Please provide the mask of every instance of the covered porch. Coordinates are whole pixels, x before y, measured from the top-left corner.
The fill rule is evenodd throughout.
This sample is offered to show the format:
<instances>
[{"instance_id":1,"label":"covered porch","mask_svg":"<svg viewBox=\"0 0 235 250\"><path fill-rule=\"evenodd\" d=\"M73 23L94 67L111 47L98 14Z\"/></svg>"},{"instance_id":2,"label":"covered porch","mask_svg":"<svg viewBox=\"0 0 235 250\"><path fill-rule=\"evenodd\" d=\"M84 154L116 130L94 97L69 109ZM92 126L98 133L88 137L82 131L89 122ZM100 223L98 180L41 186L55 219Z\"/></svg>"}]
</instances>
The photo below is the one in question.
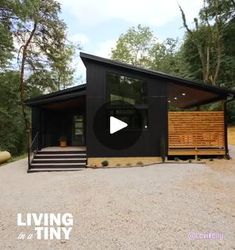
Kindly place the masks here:
<instances>
[{"instance_id":1,"label":"covered porch","mask_svg":"<svg viewBox=\"0 0 235 250\"><path fill-rule=\"evenodd\" d=\"M86 94L84 85L79 86L45 95L32 99L27 104L32 107L32 139L30 140L29 147L28 165L29 167L28 172L47 171L51 171L78 170L86 166L86 132L85 128L86 118Z\"/></svg>"},{"instance_id":2,"label":"covered porch","mask_svg":"<svg viewBox=\"0 0 235 250\"><path fill-rule=\"evenodd\" d=\"M175 83L169 83L168 88L168 134L167 153L168 157L185 156L222 156L229 157L227 138L227 122L226 115L227 109L226 110L227 102L233 99L233 95L229 98L225 90L218 88L205 85L200 86L196 85L186 86L181 83L179 84ZM217 103L217 109L213 109L212 111L208 110L208 106L203 106L206 104Z\"/></svg>"},{"instance_id":3,"label":"covered porch","mask_svg":"<svg viewBox=\"0 0 235 250\"><path fill-rule=\"evenodd\" d=\"M56 92L36 98L35 98L30 101L30 105L32 108L32 142L35 138L37 136L38 149L40 150L49 147L59 147L62 140L66 146L71 147L85 146L86 142L86 132L85 128L86 120L86 100L85 89L84 85L80 85L82 86L74 87L69 89Z\"/></svg>"},{"instance_id":4,"label":"covered porch","mask_svg":"<svg viewBox=\"0 0 235 250\"><path fill-rule=\"evenodd\" d=\"M64 145L69 146L84 146L85 144L85 98L80 97L80 98L65 101L57 103L42 105L41 116L42 121L41 125L41 148L59 146L61 142L64 142Z\"/></svg>"}]
</instances>

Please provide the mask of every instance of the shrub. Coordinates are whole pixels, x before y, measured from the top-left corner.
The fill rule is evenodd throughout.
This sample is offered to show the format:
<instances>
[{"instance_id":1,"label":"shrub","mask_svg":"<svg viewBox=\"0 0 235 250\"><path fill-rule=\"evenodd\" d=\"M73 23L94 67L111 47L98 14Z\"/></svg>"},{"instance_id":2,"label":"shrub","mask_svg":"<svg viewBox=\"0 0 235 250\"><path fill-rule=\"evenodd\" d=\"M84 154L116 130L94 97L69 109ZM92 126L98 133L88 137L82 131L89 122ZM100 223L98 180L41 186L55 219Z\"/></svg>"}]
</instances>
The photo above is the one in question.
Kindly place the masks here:
<instances>
[{"instance_id":1,"label":"shrub","mask_svg":"<svg viewBox=\"0 0 235 250\"><path fill-rule=\"evenodd\" d=\"M138 166L144 166L143 162L140 161L135 164Z\"/></svg>"},{"instance_id":2,"label":"shrub","mask_svg":"<svg viewBox=\"0 0 235 250\"><path fill-rule=\"evenodd\" d=\"M101 162L102 166L104 167L109 165L109 162L106 160L105 160Z\"/></svg>"}]
</instances>

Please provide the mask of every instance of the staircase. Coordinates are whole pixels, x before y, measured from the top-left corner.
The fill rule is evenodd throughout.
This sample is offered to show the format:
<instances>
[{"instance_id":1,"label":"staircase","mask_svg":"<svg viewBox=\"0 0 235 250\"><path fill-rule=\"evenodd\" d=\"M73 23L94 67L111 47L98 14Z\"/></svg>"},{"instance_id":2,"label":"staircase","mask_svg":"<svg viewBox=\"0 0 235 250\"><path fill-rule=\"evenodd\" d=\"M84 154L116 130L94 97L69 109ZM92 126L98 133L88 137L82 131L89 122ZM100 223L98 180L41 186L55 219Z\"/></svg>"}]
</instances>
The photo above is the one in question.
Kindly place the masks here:
<instances>
[{"instance_id":1,"label":"staircase","mask_svg":"<svg viewBox=\"0 0 235 250\"><path fill-rule=\"evenodd\" d=\"M86 167L86 151L67 151L69 150L63 151L60 150L56 151L47 151L41 150L36 153L35 154L31 162L28 172L38 172L59 171L74 171L79 170L82 168Z\"/></svg>"}]
</instances>

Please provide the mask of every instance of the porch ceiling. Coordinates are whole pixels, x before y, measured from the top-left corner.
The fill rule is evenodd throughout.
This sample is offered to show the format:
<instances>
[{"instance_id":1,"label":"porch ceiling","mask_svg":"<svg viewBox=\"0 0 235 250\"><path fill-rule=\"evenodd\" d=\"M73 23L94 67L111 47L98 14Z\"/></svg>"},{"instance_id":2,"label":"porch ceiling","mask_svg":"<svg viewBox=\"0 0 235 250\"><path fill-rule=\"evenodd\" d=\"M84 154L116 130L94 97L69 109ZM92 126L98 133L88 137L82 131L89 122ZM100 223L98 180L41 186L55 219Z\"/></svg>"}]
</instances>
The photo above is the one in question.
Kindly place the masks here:
<instances>
[{"instance_id":1,"label":"porch ceiling","mask_svg":"<svg viewBox=\"0 0 235 250\"><path fill-rule=\"evenodd\" d=\"M181 84L173 83L172 82L168 84L168 102L179 108L189 108L200 105L221 100L223 100L227 99L227 95L214 91L208 90L207 92L203 85L201 89L200 87L186 86Z\"/></svg>"}]
</instances>

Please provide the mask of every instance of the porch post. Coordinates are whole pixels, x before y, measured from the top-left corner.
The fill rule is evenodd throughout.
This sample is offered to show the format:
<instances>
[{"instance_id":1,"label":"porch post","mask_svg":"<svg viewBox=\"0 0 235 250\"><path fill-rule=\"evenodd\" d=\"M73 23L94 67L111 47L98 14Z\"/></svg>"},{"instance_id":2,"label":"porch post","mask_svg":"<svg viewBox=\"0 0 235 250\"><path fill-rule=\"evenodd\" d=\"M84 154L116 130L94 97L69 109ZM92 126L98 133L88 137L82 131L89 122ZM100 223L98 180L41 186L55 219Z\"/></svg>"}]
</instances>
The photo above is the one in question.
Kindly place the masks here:
<instances>
[{"instance_id":1,"label":"porch post","mask_svg":"<svg viewBox=\"0 0 235 250\"><path fill-rule=\"evenodd\" d=\"M228 140L227 125L227 102L225 101L223 102L224 118L224 137L225 151L225 155L226 159L230 159L228 145Z\"/></svg>"}]
</instances>

